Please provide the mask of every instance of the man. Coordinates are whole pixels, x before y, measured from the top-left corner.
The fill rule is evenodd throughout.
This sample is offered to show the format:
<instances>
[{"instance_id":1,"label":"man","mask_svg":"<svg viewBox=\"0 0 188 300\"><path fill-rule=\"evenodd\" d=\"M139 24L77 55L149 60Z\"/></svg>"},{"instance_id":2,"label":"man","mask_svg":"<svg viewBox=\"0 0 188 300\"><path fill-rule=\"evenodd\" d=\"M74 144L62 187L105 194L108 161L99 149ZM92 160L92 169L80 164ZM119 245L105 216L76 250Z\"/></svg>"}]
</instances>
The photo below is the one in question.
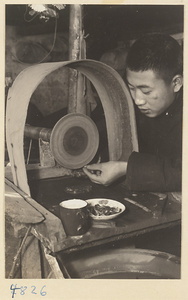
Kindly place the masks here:
<instances>
[{"instance_id":1,"label":"man","mask_svg":"<svg viewBox=\"0 0 188 300\"><path fill-rule=\"evenodd\" d=\"M135 191L148 191L169 192L181 190L182 158L182 119L183 97L183 60L181 46L170 36L156 33L157 34L149 34L137 40L131 48L127 57L126 72L126 81L135 105L138 132L139 152L134 152L130 155L128 162L116 161L110 161L105 163L89 165L83 168L84 171L93 182L100 184L108 185L121 177L126 175L126 185L128 190Z\"/></svg>"}]
</instances>

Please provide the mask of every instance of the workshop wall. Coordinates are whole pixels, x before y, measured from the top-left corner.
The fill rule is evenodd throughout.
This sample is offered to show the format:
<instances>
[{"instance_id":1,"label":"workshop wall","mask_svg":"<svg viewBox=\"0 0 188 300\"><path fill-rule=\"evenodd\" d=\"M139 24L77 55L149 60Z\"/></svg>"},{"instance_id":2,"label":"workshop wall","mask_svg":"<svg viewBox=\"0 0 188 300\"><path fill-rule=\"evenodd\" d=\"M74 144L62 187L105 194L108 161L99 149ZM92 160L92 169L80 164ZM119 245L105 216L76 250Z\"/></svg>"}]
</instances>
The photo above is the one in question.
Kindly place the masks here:
<instances>
[{"instance_id":1,"label":"workshop wall","mask_svg":"<svg viewBox=\"0 0 188 300\"><path fill-rule=\"evenodd\" d=\"M123 76L127 52L131 42L144 33L153 32L165 32L174 36L183 47L183 5L88 5L84 5L84 15L83 20L84 32L86 43L86 53L88 59L100 60L116 69L122 77ZM62 61L68 60L69 5L59 11L59 17L57 21L57 29L53 18L49 19L48 22L43 21L38 17L31 18L28 14L27 5L6 5L6 78L14 80L17 75L25 68L39 62ZM68 96L68 70L65 68L49 75L39 86L34 93L31 99L31 103L35 104L44 117L63 109L67 106ZM54 37L56 43L53 45Z\"/></svg>"},{"instance_id":2,"label":"workshop wall","mask_svg":"<svg viewBox=\"0 0 188 300\"><path fill-rule=\"evenodd\" d=\"M19 33L19 28L15 26L6 26L6 60L5 64L6 72L6 76L14 80L19 73L24 69L39 62L62 61L68 60L68 40L66 34L57 34L56 41L52 51L53 39L53 34L22 36ZM64 108L67 106L68 94L68 69L64 68L58 70L47 76L41 84L36 89L31 98L31 103L35 104L41 113L45 116Z\"/></svg>"}]
</instances>

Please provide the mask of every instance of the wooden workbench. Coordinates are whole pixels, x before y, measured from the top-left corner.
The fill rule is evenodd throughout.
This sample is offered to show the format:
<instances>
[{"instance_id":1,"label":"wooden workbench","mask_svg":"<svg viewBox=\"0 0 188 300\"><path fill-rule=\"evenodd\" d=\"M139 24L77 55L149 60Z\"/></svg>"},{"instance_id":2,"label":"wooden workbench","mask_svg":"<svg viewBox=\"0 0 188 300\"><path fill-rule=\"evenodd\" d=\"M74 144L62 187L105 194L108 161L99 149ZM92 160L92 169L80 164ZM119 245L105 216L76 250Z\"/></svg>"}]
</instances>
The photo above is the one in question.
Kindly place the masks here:
<instances>
[{"instance_id":1,"label":"wooden workbench","mask_svg":"<svg viewBox=\"0 0 188 300\"><path fill-rule=\"evenodd\" d=\"M132 237L138 236L144 233L151 232L159 229L168 228L180 224L181 220L181 203L173 198L171 194L167 195L167 200L165 200L163 195L152 193L132 193L128 192L123 184L119 183L113 185L109 187L102 186L92 183L88 179L80 178L61 177L61 178L46 179L37 181L33 180L29 182L32 196L41 206L49 211L59 219L59 203L64 200L76 198L80 199L99 198L110 198L122 202L126 207L125 212L114 220L105 221L93 221L90 230L84 235L76 237L67 237L63 235L58 236L58 232L55 233L57 238L51 250L55 252L62 250L70 252L99 245L103 245L107 243L125 239ZM125 198L132 199L148 208L151 212L144 211L144 210L123 199Z\"/></svg>"},{"instance_id":2,"label":"wooden workbench","mask_svg":"<svg viewBox=\"0 0 188 300\"><path fill-rule=\"evenodd\" d=\"M102 186L91 183L87 178L63 177L47 179L29 180L32 198L21 191L12 183L12 180L9 175L9 180L6 179L5 193L6 227L7 231L6 238L6 253L8 253L6 261L6 277L10 271L13 259L19 248L19 244L27 231L28 226L31 226L31 235L26 239L26 244L22 250L22 263L21 270L23 278L41 278L43 272L46 277L50 276L52 270L57 263L50 254L55 254L61 253L67 255L87 249L94 249L97 247L107 247L112 243L118 247L118 243L124 242L129 244L130 240L142 238L144 234L151 234L156 237L160 229L168 231L175 226L179 229L181 222L181 197L175 197L170 193L165 201L164 194L144 193L130 193L126 190L125 186L120 183L107 187ZM107 221L93 221L91 227L87 233L81 236L74 237L66 236L63 226L59 217L59 203L64 200L74 198L87 199L99 197L114 199L123 203L126 207L125 212L115 219ZM140 204L151 210L148 212L123 199L126 198L131 199ZM63 276L57 265L52 278L60 278ZM48 253L41 256L41 252L38 241ZM45 272L41 268L41 258L45 263ZM49 260L53 260L53 267L49 269ZM14 241L12 251L11 249L13 240ZM32 259L33 252L35 254ZM11 227L13 231L11 234Z\"/></svg>"}]
</instances>

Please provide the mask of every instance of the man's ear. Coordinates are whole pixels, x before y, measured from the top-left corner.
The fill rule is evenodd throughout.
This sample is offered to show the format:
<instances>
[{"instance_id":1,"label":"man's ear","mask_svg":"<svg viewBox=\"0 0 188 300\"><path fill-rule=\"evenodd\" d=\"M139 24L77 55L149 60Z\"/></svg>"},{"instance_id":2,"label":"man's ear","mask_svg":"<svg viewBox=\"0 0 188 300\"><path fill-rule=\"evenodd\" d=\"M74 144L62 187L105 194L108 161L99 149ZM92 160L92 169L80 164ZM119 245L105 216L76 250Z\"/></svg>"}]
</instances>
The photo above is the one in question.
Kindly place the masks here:
<instances>
[{"instance_id":1,"label":"man's ear","mask_svg":"<svg viewBox=\"0 0 188 300\"><path fill-rule=\"evenodd\" d=\"M178 92L181 88L183 85L183 76L178 74L179 75L175 75L172 80L173 88L174 88L174 92Z\"/></svg>"}]
</instances>

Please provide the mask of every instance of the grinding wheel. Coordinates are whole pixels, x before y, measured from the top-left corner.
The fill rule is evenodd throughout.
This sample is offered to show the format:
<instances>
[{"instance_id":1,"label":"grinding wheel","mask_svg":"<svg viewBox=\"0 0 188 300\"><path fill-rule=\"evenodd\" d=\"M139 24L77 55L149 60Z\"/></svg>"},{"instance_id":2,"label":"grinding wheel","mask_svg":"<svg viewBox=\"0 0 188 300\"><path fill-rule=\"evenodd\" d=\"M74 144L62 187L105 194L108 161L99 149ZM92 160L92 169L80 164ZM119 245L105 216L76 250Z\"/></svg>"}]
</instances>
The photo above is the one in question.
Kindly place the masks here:
<instances>
[{"instance_id":1,"label":"grinding wheel","mask_svg":"<svg viewBox=\"0 0 188 300\"><path fill-rule=\"evenodd\" d=\"M70 113L59 120L54 127L51 134L50 141L50 145L52 153L56 161L62 166L72 169L78 169L89 163L94 157L97 151L99 143L99 135L98 130L94 122L90 118L85 115L77 113Z\"/></svg>"}]
</instances>

